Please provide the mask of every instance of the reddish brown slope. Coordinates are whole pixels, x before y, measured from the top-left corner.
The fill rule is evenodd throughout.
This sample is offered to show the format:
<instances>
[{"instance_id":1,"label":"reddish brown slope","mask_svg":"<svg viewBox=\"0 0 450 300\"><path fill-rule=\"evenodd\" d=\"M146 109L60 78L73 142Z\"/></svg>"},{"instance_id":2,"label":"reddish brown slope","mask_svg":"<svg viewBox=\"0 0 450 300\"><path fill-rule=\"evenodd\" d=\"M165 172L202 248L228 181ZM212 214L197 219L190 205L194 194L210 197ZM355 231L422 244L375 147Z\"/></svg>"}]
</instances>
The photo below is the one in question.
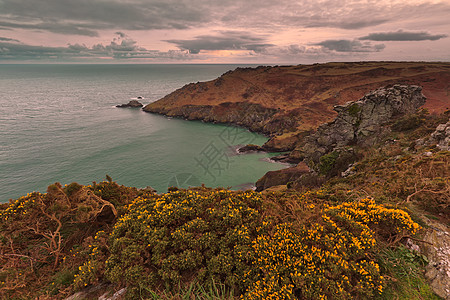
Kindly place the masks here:
<instances>
[{"instance_id":1,"label":"reddish brown slope","mask_svg":"<svg viewBox=\"0 0 450 300\"><path fill-rule=\"evenodd\" d=\"M450 109L450 63L396 62L358 62L356 63L334 63L292 66L247 68L240 68L226 73L213 81L190 84L145 107L145 111L154 112L191 119L201 119L206 121L231 123L241 125L253 130L269 134L277 134L277 138L270 142L269 145L283 148L292 148L296 140L295 136L331 120L336 116L332 106L356 100L368 92L382 86L399 83L422 85L424 95L428 98L425 107L435 114Z\"/></svg>"}]
</instances>

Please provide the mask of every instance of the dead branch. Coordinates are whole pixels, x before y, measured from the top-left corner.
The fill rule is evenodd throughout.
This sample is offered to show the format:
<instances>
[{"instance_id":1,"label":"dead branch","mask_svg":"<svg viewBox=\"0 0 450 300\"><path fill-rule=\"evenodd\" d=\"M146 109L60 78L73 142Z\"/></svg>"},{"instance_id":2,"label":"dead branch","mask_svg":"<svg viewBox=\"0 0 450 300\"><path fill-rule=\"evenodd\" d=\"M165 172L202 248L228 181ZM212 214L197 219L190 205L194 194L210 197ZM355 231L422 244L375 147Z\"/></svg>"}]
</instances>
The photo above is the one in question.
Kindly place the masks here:
<instances>
[{"instance_id":1,"label":"dead branch","mask_svg":"<svg viewBox=\"0 0 450 300\"><path fill-rule=\"evenodd\" d=\"M15 290L22 287L25 287L25 283L17 283L16 285L12 286L7 286L0 288L0 291L7 290Z\"/></svg>"},{"instance_id":2,"label":"dead branch","mask_svg":"<svg viewBox=\"0 0 450 300\"><path fill-rule=\"evenodd\" d=\"M16 254L12 253L14 254L1 254L0 256L3 257L10 256L21 257L28 258L30 261L30 265L32 269L34 269L34 265L33 262L34 258L31 257L26 255Z\"/></svg>"},{"instance_id":3,"label":"dead branch","mask_svg":"<svg viewBox=\"0 0 450 300\"><path fill-rule=\"evenodd\" d=\"M42 236L48 240L48 244L46 243L44 244L48 247L43 247L51 253L56 255L54 266L54 270L56 268L59 261L59 257L61 252L61 248L62 238L60 231L62 227L61 220L56 217L56 213L51 214L51 215L44 210L45 205L43 201L39 195L38 199L40 203L40 207L41 213L49 219L57 223L57 227L56 230L52 231L45 232L40 230L39 225L39 220L36 224L36 228L32 227L27 227L31 230L36 234Z\"/></svg>"},{"instance_id":4,"label":"dead branch","mask_svg":"<svg viewBox=\"0 0 450 300\"><path fill-rule=\"evenodd\" d=\"M449 187L447 186L446 190L436 191L424 188L417 190L417 182L414 187L415 188L415 192L407 196L406 200L402 201L400 201L396 204L398 205L406 203L409 203L413 197L421 193L425 193L440 194L445 194L447 191L448 193Z\"/></svg>"}]
</instances>

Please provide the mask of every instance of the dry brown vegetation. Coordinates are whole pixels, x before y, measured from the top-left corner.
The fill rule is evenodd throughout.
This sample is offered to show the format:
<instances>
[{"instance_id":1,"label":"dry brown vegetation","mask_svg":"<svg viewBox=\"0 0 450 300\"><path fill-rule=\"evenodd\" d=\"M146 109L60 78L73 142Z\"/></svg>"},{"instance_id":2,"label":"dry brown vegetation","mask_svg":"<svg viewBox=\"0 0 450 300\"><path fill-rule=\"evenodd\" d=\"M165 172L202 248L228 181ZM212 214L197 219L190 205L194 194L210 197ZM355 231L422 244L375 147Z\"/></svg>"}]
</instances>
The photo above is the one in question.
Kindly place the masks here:
<instances>
[{"instance_id":1,"label":"dry brown vegetation","mask_svg":"<svg viewBox=\"0 0 450 300\"><path fill-rule=\"evenodd\" d=\"M86 249L84 243L87 238L92 236L99 230L110 232L113 224L117 218L123 211L123 207L138 195L137 189L120 186L112 182L103 182L92 186L83 186L73 183L64 187L57 183L49 186L46 194L35 192L4 205L0 212L0 298L4 299L13 298L33 298L36 293L50 296L57 293L63 295L70 292L74 274L77 268L85 258L83 253Z\"/></svg>"},{"instance_id":2,"label":"dry brown vegetation","mask_svg":"<svg viewBox=\"0 0 450 300\"><path fill-rule=\"evenodd\" d=\"M414 129L394 131L380 144L370 148L357 150L363 158L354 165L355 174L345 178L336 178L330 181L327 186L333 187L333 193L341 195L346 194L346 190L363 195L368 195L390 203L415 210L422 210L445 223L450 224L450 151L442 151L432 144L419 146L415 142L420 138L426 138L439 124L447 122L449 113L438 116L426 116L423 124Z\"/></svg>"}]
</instances>

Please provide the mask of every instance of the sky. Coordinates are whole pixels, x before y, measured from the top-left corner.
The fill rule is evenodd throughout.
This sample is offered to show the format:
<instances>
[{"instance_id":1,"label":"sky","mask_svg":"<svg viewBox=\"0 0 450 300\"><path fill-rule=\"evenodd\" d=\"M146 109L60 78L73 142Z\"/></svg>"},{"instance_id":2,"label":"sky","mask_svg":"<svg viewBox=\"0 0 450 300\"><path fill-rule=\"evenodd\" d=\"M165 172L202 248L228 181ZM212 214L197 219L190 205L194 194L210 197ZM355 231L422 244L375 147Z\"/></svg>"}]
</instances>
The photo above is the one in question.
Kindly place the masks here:
<instances>
[{"instance_id":1,"label":"sky","mask_svg":"<svg viewBox=\"0 0 450 300\"><path fill-rule=\"evenodd\" d=\"M0 63L198 63L297 64L336 61L450 61L450 0L219 0L0 0Z\"/></svg>"}]
</instances>

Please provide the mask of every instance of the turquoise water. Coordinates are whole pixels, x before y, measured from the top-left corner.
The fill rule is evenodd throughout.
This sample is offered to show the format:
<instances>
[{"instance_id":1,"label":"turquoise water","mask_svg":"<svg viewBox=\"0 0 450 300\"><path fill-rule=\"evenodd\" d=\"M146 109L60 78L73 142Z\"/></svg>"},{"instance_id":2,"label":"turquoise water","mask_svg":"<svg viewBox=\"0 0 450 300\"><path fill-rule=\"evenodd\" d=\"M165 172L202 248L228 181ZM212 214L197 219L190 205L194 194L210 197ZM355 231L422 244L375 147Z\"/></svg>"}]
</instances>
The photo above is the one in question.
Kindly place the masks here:
<instances>
[{"instance_id":1,"label":"turquoise water","mask_svg":"<svg viewBox=\"0 0 450 300\"><path fill-rule=\"evenodd\" d=\"M282 168L282 165L269 162L267 153L236 155L235 146L248 143L261 144L268 139L241 128L168 118L163 116L146 113L139 109L118 109L115 105L125 103L139 96L145 98L140 101L146 104L156 100L187 83L210 80L229 70L238 67L231 65L0 65L0 203L33 191L45 192L47 186L55 182L87 184L104 179L107 174L120 184L139 187L151 186L159 192L165 192L168 186L176 185L183 187L203 184L213 187L230 187L236 189L249 186L268 171Z\"/></svg>"}]
</instances>

